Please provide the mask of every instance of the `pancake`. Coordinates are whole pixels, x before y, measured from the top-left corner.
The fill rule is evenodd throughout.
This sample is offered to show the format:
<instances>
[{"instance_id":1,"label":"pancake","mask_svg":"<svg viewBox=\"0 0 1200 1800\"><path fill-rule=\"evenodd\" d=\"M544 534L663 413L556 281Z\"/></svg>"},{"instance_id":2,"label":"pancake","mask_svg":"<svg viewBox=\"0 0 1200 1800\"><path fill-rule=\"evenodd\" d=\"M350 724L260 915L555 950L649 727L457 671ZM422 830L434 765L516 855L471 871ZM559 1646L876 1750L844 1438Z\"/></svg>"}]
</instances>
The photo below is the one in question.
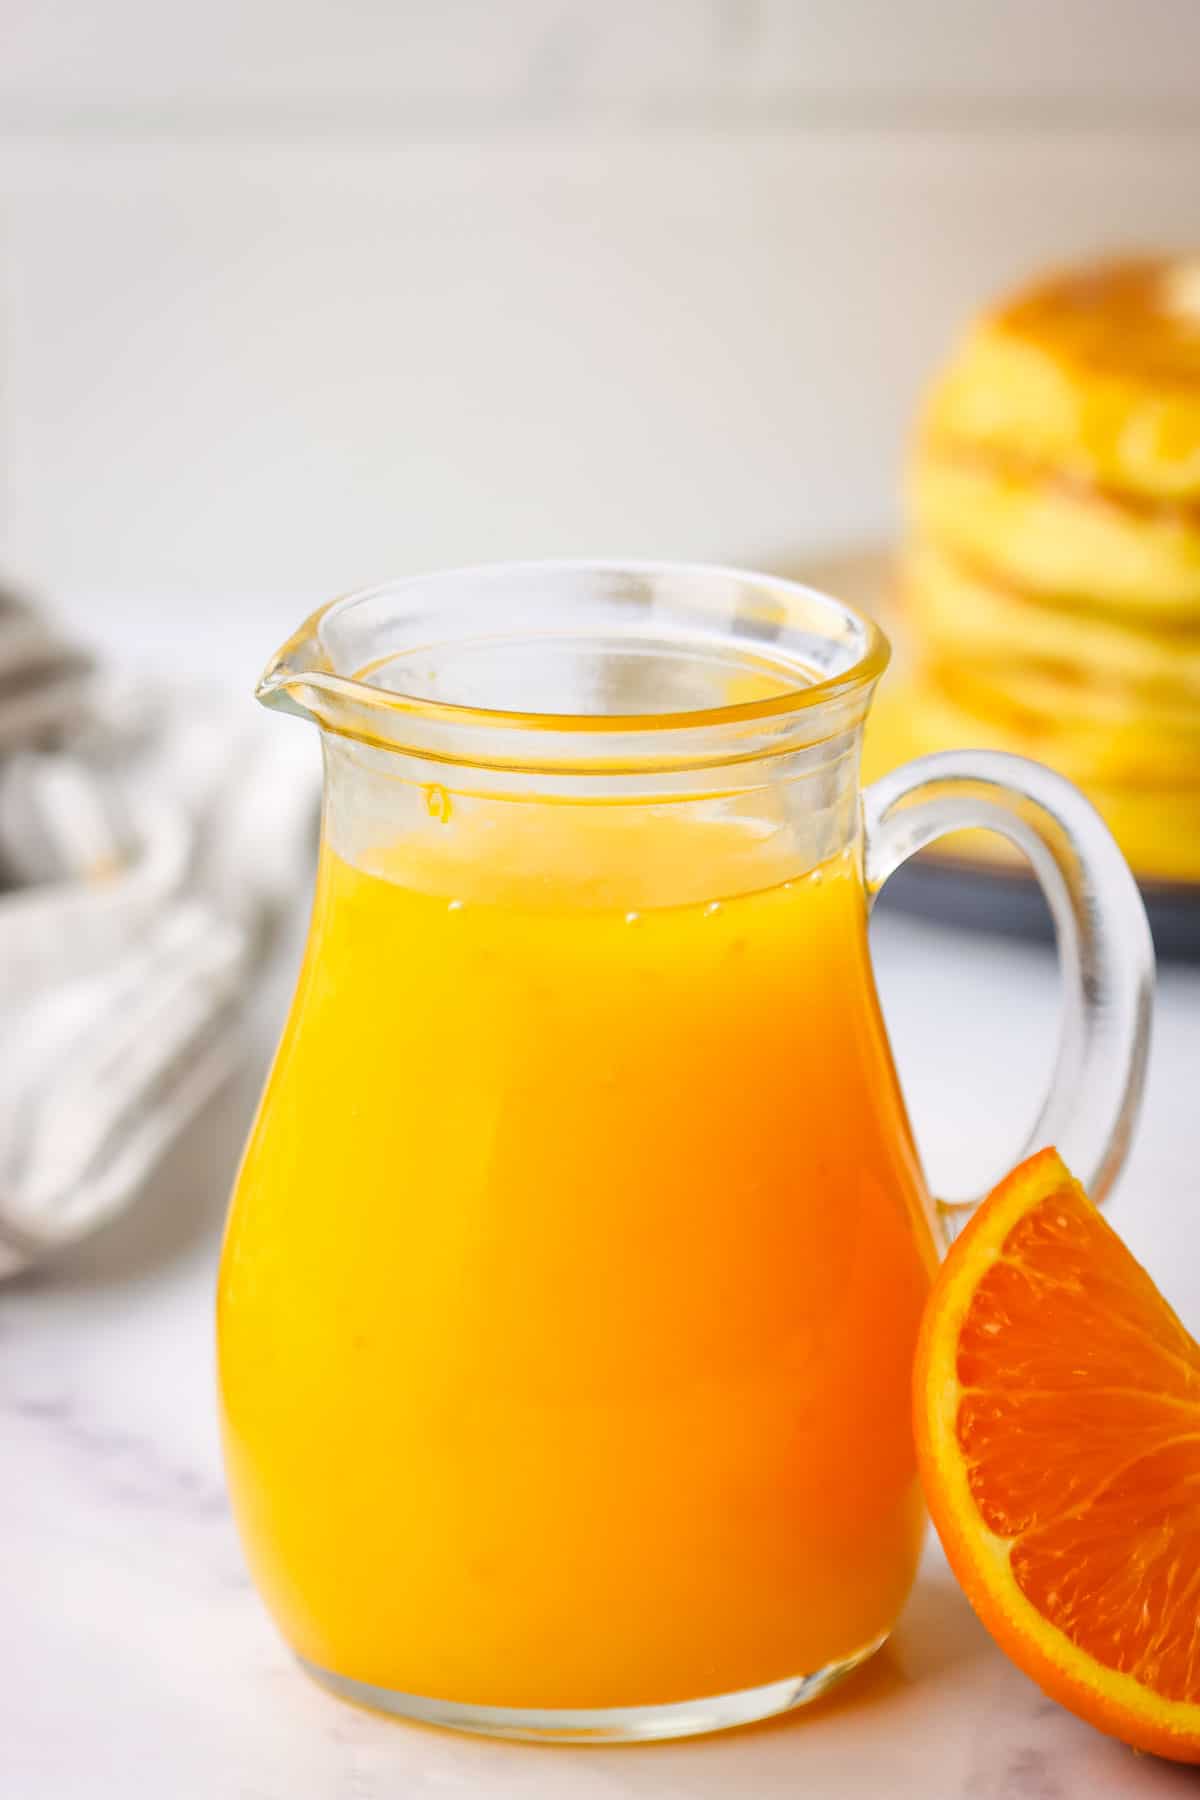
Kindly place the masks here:
<instances>
[{"instance_id":1,"label":"pancake","mask_svg":"<svg viewBox=\"0 0 1200 1800\"><path fill-rule=\"evenodd\" d=\"M1200 787L1200 713L1186 705L1172 710L1147 706L1120 690L1105 689L1047 666L997 667L930 663L923 677L976 722L992 722L1008 736L1010 747L1054 766L1089 790L1094 783L1148 786Z\"/></svg>"},{"instance_id":2,"label":"pancake","mask_svg":"<svg viewBox=\"0 0 1200 1800\"><path fill-rule=\"evenodd\" d=\"M1078 702L1068 709L1061 704L1065 686L1053 673L1027 669L1005 674L969 665L922 662L905 683L892 683L892 697L903 688L905 706L917 708L920 725L931 734L926 748L967 747L1004 750L1038 760L1060 771L1090 794L1096 785L1172 789L1182 792L1200 788L1200 728L1194 722L1180 730L1178 721L1165 725L1150 715L1129 714L1115 719ZM885 690L878 707L887 710L890 697Z\"/></svg>"},{"instance_id":3,"label":"pancake","mask_svg":"<svg viewBox=\"0 0 1200 1800\"><path fill-rule=\"evenodd\" d=\"M886 689L868 726L866 768L877 771L921 752L974 746L1014 752L1044 762L1073 780L1103 811L1139 877L1200 880L1200 258L1196 258L1133 258L1060 273L993 307L971 330L930 393L913 448L907 489L908 533L902 568L902 604L912 635L912 675ZM994 837L974 835L971 853L1004 856Z\"/></svg>"},{"instance_id":4,"label":"pancake","mask_svg":"<svg viewBox=\"0 0 1200 1800\"><path fill-rule=\"evenodd\" d=\"M919 449L909 477L910 516L919 535L1008 584L1077 609L1083 606L1170 621L1200 618L1200 506L1131 506L1097 490L1037 469L1026 461L958 453L942 444Z\"/></svg>"},{"instance_id":5,"label":"pancake","mask_svg":"<svg viewBox=\"0 0 1200 1800\"><path fill-rule=\"evenodd\" d=\"M922 672L893 681L879 696L868 721L862 770L868 782L916 756L965 746L1037 755L1041 745L1031 742L1005 722L979 717ZM1161 782L1133 785L1112 779L1091 779L1085 784L1088 796L1106 820L1128 860L1144 881L1200 882L1200 786L1181 787L1170 777ZM955 834L937 843L938 852L1010 866L1024 861L1016 850L997 834L974 831ZM1038 760L1053 760L1043 752Z\"/></svg>"},{"instance_id":6,"label":"pancake","mask_svg":"<svg viewBox=\"0 0 1200 1800\"><path fill-rule=\"evenodd\" d=\"M925 415L933 436L1020 458L1099 487L1166 502L1200 498L1200 257L1138 257L1069 270L1035 284L986 315L975 325L933 392Z\"/></svg>"},{"instance_id":7,"label":"pancake","mask_svg":"<svg viewBox=\"0 0 1200 1800\"><path fill-rule=\"evenodd\" d=\"M969 565L924 539L915 540L905 553L900 576L900 603L905 620L919 642L938 660L995 663L1014 668L1029 663L1090 673L1098 683L1124 688L1148 701L1160 698L1170 707L1182 703L1200 707L1200 618L1177 623L1098 613L1081 604L1066 608L974 572Z\"/></svg>"}]
</instances>

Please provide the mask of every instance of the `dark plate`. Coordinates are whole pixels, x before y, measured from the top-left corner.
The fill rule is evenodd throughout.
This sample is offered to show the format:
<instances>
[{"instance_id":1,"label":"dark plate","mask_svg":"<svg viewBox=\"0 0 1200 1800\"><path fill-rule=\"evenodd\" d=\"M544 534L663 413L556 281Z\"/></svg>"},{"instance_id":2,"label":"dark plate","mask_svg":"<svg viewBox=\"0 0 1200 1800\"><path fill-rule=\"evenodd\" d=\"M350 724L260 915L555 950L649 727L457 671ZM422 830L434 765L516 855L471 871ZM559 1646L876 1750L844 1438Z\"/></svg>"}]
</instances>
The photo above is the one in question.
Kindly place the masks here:
<instances>
[{"instance_id":1,"label":"dark plate","mask_svg":"<svg viewBox=\"0 0 1200 1800\"><path fill-rule=\"evenodd\" d=\"M883 903L891 902L897 909L951 925L1048 940L1054 936L1050 914L1033 875L924 853L897 870L884 889ZM1142 891L1159 959L1200 962L1200 884L1142 884Z\"/></svg>"}]
</instances>

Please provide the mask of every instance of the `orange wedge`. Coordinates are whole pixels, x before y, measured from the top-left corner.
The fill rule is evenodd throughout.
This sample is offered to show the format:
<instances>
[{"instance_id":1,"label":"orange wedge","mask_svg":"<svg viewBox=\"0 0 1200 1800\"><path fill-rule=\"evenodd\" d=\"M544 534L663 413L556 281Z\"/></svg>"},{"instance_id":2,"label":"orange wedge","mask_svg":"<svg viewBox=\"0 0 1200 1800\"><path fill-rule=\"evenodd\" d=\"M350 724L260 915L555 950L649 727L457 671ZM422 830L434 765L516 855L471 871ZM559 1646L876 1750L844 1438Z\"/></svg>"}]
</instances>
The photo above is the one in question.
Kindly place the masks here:
<instances>
[{"instance_id":1,"label":"orange wedge","mask_svg":"<svg viewBox=\"0 0 1200 1800\"><path fill-rule=\"evenodd\" d=\"M1019 1165L991 1194L949 1252L927 1303L913 1372L915 1433L925 1496L951 1566L987 1629L1011 1658L1049 1694L1096 1727L1138 1748L1184 1762L1200 1762L1200 1348L1052 1149Z\"/></svg>"}]
</instances>

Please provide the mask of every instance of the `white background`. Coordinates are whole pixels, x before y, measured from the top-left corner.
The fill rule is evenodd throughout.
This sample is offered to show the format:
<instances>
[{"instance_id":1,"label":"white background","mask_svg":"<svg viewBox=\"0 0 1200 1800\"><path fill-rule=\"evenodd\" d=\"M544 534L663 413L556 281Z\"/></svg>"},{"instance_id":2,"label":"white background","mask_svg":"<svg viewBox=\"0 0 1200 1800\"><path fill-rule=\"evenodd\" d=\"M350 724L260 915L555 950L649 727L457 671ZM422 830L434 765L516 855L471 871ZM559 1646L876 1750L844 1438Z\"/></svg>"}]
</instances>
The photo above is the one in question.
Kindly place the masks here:
<instances>
[{"instance_id":1,"label":"white background","mask_svg":"<svg viewBox=\"0 0 1200 1800\"><path fill-rule=\"evenodd\" d=\"M5 565L103 637L118 614L135 623L145 651L218 662L240 686L309 601L399 572L490 557L561 553L722 557L777 563L891 523L900 446L923 378L978 301L1045 262L1100 248L1200 240L1200 7L1191 0L605 0L340 0L208 0L204 7L134 0L7 0L0 51L0 506Z\"/></svg>"}]
</instances>

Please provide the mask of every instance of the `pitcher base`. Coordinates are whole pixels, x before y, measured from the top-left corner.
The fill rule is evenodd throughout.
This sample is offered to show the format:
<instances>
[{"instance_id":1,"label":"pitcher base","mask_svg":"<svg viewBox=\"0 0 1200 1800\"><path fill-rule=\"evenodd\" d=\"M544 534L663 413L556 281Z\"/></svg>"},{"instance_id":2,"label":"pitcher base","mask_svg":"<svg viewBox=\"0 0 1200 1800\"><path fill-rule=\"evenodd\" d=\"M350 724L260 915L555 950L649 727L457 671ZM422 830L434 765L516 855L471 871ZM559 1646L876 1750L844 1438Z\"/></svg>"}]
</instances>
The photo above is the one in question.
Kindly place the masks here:
<instances>
[{"instance_id":1,"label":"pitcher base","mask_svg":"<svg viewBox=\"0 0 1200 1800\"><path fill-rule=\"evenodd\" d=\"M397 1718L478 1735L545 1742L608 1744L677 1738L714 1732L757 1722L815 1701L880 1649L888 1634L884 1633L863 1648L812 1673L714 1697L658 1706L587 1709L527 1709L461 1704L393 1690L336 1674L300 1656L298 1660L306 1673L338 1698Z\"/></svg>"}]
</instances>

